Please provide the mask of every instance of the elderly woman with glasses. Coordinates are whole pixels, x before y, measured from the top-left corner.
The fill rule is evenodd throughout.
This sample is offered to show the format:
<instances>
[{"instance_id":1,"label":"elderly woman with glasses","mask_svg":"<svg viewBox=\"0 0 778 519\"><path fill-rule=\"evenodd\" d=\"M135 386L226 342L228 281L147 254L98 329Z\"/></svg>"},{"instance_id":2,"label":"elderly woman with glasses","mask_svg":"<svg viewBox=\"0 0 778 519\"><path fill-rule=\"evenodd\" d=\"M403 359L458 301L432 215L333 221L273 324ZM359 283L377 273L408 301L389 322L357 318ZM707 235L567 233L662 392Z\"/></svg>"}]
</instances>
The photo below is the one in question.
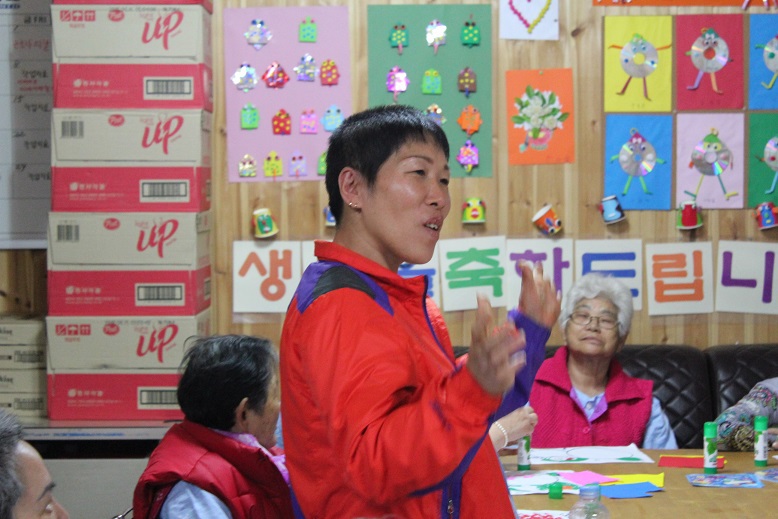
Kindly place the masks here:
<instances>
[{"instance_id":1,"label":"elderly woman with glasses","mask_svg":"<svg viewBox=\"0 0 778 519\"><path fill-rule=\"evenodd\" d=\"M538 421L532 436L532 447L564 447L598 445L615 446L634 444L647 449L674 449L678 447L672 429L659 401L652 394L653 382L626 375L615 356L625 343L629 332L633 311L632 296L629 288L615 278L591 272L578 279L565 298L559 320L567 345L558 349L553 357L544 362L537 374L530 394L530 405L537 411Z\"/></svg>"}]
</instances>

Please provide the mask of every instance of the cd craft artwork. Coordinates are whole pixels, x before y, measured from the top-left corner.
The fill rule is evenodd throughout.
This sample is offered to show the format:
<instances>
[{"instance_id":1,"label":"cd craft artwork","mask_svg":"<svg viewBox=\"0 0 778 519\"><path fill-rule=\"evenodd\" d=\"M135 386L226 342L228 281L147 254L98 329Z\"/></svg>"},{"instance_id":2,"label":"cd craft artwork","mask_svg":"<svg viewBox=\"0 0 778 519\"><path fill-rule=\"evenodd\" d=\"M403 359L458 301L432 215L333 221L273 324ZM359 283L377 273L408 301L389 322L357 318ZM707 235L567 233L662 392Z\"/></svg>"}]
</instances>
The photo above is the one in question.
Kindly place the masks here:
<instances>
[{"instance_id":1,"label":"cd craft artwork","mask_svg":"<svg viewBox=\"0 0 778 519\"><path fill-rule=\"evenodd\" d=\"M712 28L704 28L701 35L696 39L692 46L691 50L687 51L686 55L690 56L693 64L699 71L695 81L693 85L687 87L688 90L696 90L699 86L702 78L705 73L710 74L712 90L718 94L724 94L718 87L715 74L731 61L728 45L724 39Z\"/></svg>"},{"instance_id":2,"label":"cd craft artwork","mask_svg":"<svg viewBox=\"0 0 778 519\"><path fill-rule=\"evenodd\" d=\"M766 44L762 45L756 45L756 48L763 48L763 58L765 65L769 71L773 72L773 76L769 83L761 82L761 85L768 90L772 88L778 77L778 34Z\"/></svg>"},{"instance_id":3,"label":"cd craft artwork","mask_svg":"<svg viewBox=\"0 0 778 519\"><path fill-rule=\"evenodd\" d=\"M610 161L612 162L618 159L620 167L628 176L627 182L622 192L622 195L627 195L632 180L636 177L639 179L643 192L647 194L652 194L648 189L643 177L652 172L657 163L664 164L665 160L659 158L653 145L647 140L634 128L632 128L630 137L627 142L623 144L618 154L611 157Z\"/></svg>"},{"instance_id":4,"label":"cd craft artwork","mask_svg":"<svg viewBox=\"0 0 778 519\"><path fill-rule=\"evenodd\" d=\"M718 136L718 130L714 127L710 133L703 138L694 148L689 166L695 168L701 175L696 189L694 193L687 191L684 192L696 199L703 181L705 177L715 176L718 180L726 200L739 194L733 191L731 192L727 190L721 176L731 166L733 158L731 150L727 146Z\"/></svg>"},{"instance_id":5,"label":"cd craft artwork","mask_svg":"<svg viewBox=\"0 0 778 519\"><path fill-rule=\"evenodd\" d=\"M621 91L617 92L617 95L624 95L630 83L633 78L641 78L643 81L643 93L645 98L650 101L647 84L647 77L655 71L659 63L659 58L658 51L669 49L671 45L656 47L640 35L636 33L629 42L622 46L616 45L610 45L609 48L620 49L620 64L625 73L629 76Z\"/></svg>"},{"instance_id":6,"label":"cd craft artwork","mask_svg":"<svg viewBox=\"0 0 778 519\"><path fill-rule=\"evenodd\" d=\"M775 191L778 180L778 135L777 135L769 139L764 148L763 157L759 158L759 160L765 163L774 173L774 174L771 186L769 190L765 191L765 194L771 194Z\"/></svg>"}]
</instances>

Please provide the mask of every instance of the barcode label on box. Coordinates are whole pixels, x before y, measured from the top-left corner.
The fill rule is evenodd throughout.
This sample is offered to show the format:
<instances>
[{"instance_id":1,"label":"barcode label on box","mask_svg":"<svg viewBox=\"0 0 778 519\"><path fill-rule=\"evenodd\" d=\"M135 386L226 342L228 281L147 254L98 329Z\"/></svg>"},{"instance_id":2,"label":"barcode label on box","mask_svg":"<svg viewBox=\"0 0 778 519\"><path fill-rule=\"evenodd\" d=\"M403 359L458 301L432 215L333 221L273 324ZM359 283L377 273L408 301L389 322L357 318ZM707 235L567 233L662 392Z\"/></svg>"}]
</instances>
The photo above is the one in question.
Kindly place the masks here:
<instances>
[{"instance_id":1,"label":"barcode label on box","mask_svg":"<svg viewBox=\"0 0 778 519\"><path fill-rule=\"evenodd\" d=\"M164 409L178 409L177 394L177 389L173 387L158 388L152 387L138 387L137 398L137 408L141 410Z\"/></svg>"},{"instance_id":2,"label":"barcode label on box","mask_svg":"<svg viewBox=\"0 0 778 519\"><path fill-rule=\"evenodd\" d=\"M66 139L68 138L73 139L82 139L84 136L84 121L75 121L65 120L61 122L61 138Z\"/></svg>"},{"instance_id":3,"label":"barcode label on box","mask_svg":"<svg viewBox=\"0 0 778 519\"><path fill-rule=\"evenodd\" d=\"M153 181L141 180L140 198L140 202L144 203L153 202L179 202L186 203L190 201L190 189L189 182L185 180L177 181Z\"/></svg>"},{"instance_id":4,"label":"barcode label on box","mask_svg":"<svg viewBox=\"0 0 778 519\"><path fill-rule=\"evenodd\" d=\"M30 398L15 398L13 402L13 410L20 411L43 411L45 408L45 399L42 397L32 397Z\"/></svg>"},{"instance_id":5,"label":"barcode label on box","mask_svg":"<svg viewBox=\"0 0 778 519\"><path fill-rule=\"evenodd\" d=\"M204 282L204 296L205 300L210 298L211 290L211 282L210 278L207 278Z\"/></svg>"},{"instance_id":6,"label":"barcode label on box","mask_svg":"<svg viewBox=\"0 0 778 519\"><path fill-rule=\"evenodd\" d=\"M57 242L79 242L80 236L80 226L76 224L61 224L57 226Z\"/></svg>"},{"instance_id":7,"label":"barcode label on box","mask_svg":"<svg viewBox=\"0 0 778 519\"><path fill-rule=\"evenodd\" d=\"M185 298L185 284L135 284L136 306L183 306Z\"/></svg>"},{"instance_id":8,"label":"barcode label on box","mask_svg":"<svg viewBox=\"0 0 778 519\"><path fill-rule=\"evenodd\" d=\"M148 78L144 78L144 100L166 99L167 100L190 100L194 98L194 82L192 78L171 78L152 77Z\"/></svg>"},{"instance_id":9,"label":"barcode label on box","mask_svg":"<svg viewBox=\"0 0 778 519\"><path fill-rule=\"evenodd\" d=\"M23 351L15 352L14 357L14 362L22 364L42 364L45 360L44 351L39 350L37 351Z\"/></svg>"}]
</instances>

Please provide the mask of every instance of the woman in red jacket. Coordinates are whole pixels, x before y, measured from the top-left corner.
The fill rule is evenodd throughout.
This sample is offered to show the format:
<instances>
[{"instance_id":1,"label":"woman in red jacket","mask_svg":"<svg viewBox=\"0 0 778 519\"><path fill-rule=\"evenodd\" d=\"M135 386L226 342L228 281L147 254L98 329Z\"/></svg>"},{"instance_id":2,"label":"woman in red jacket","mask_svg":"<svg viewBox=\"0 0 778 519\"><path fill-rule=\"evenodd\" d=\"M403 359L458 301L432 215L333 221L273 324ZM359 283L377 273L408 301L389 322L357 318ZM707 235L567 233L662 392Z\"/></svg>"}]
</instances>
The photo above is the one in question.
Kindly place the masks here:
<instances>
[{"instance_id":1,"label":"woman in red jacket","mask_svg":"<svg viewBox=\"0 0 778 519\"><path fill-rule=\"evenodd\" d=\"M178 402L185 416L185 421L170 428L152 454L148 464L136 487L133 502L133 517L140 519L198 518L207 519L284 519L293 517L291 499L283 456L274 450L276 425L279 415L280 402L277 352L268 340L246 336L228 335L197 339L187 351L182 364L184 370L177 389Z\"/></svg>"}]
</instances>

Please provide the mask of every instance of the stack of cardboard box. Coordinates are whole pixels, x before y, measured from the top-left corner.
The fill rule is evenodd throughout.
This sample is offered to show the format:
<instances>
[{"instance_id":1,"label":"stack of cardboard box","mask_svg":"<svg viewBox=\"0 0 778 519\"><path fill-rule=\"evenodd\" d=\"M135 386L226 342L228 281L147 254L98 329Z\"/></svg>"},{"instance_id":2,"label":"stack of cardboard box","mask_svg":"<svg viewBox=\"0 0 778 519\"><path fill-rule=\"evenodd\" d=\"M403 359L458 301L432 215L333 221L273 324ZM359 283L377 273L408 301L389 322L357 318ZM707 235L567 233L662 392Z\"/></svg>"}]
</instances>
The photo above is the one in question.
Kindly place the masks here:
<instances>
[{"instance_id":1,"label":"stack of cardboard box","mask_svg":"<svg viewBox=\"0 0 778 519\"><path fill-rule=\"evenodd\" d=\"M49 216L48 333L48 411L51 419L165 419L181 417L175 395L177 372L189 336L210 334L210 242L211 114L212 109L210 3L200 0L112 4L106 0L79 0L52 5L54 109L52 115L52 211Z\"/></svg>"},{"instance_id":2,"label":"stack of cardboard box","mask_svg":"<svg viewBox=\"0 0 778 519\"><path fill-rule=\"evenodd\" d=\"M0 317L0 407L23 417L46 417L46 343L44 321L42 317L4 315Z\"/></svg>"}]
</instances>

